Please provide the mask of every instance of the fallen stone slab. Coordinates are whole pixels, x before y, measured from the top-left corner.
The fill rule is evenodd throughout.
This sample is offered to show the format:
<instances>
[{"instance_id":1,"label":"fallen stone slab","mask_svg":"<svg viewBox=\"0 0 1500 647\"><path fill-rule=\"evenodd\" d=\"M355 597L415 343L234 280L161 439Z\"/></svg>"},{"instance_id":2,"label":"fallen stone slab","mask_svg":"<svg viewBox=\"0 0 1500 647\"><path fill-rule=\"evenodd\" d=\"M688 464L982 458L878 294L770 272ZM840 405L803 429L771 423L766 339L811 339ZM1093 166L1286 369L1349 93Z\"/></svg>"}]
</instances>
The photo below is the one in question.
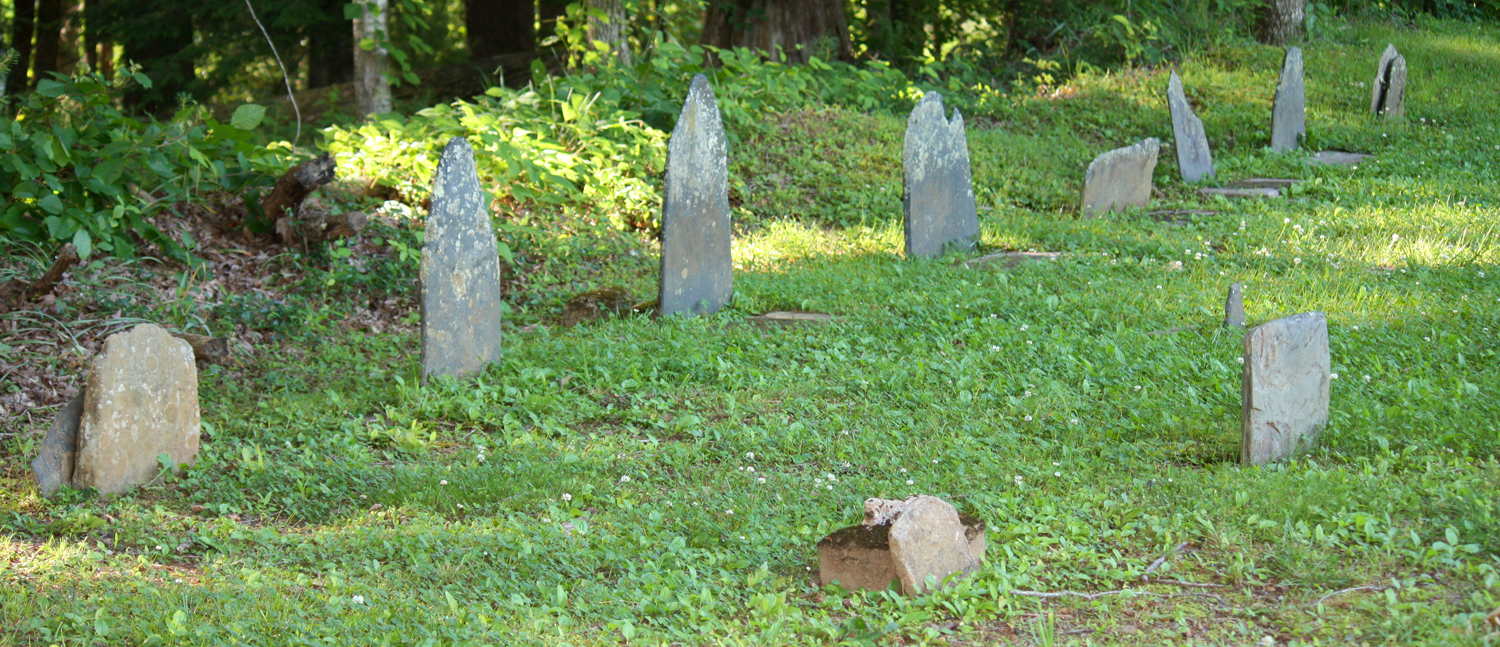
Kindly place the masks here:
<instances>
[{"instance_id":1,"label":"fallen stone slab","mask_svg":"<svg viewBox=\"0 0 1500 647\"><path fill-rule=\"evenodd\" d=\"M1301 181L1300 180L1290 179L1261 178L1247 178L1249 179L1238 180L1225 185L1226 188L1243 189L1263 189L1267 188L1271 189L1284 190Z\"/></svg>"},{"instance_id":2,"label":"fallen stone slab","mask_svg":"<svg viewBox=\"0 0 1500 647\"><path fill-rule=\"evenodd\" d=\"M1306 163L1325 165L1350 166L1357 165L1375 156L1369 154L1340 151L1320 151L1308 159Z\"/></svg>"},{"instance_id":3,"label":"fallen stone slab","mask_svg":"<svg viewBox=\"0 0 1500 647\"><path fill-rule=\"evenodd\" d=\"M869 527L859 524L837 530L820 541L818 547L820 565L818 580L823 585L836 584L848 590L885 591L892 583L900 580L892 554L890 537L892 525L888 523ZM967 553L976 564L981 561L986 550L985 523L973 515L959 515Z\"/></svg>"},{"instance_id":4,"label":"fallen stone slab","mask_svg":"<svg viewBox=\"0 0 1500 647\"><path fill-rule=\"evenodd\" d=\"M1276 198L1281 197L1281 192L1273 188L1248 188L1244 189L1220 187L1218 188L1203 188L1198 191L1201 195L1210 196L1222 196L1228 198Z\"/></svg>"},{"instance_id":5,"label":"fallen stone slab","mask_svg":"<svg viewBox=\"0 0 1500 647\"><path fill-rule=\"evenodd\" d=\"M1055 260L1061 256L1062 252L1022 252L1017 251L995 253L968 260L963 262L964 267L970 269L1003 269L1008 270L1025 263Z\"/></svg>"},{"instance_id":6,"label":"fallen stone slab","mask_svg":"<svg viewBox=\"0 0 1500 647\"><path fill-rule=\"evenodd\" d=\"M832 315L823 313L793 311L774 311L759 315L751 316L746 319L747 323L765 327L776 326L787 327L828 324L839 318Z\"/></svg>"},{"instance_id":7,"label":"fallen stone slab","mask_svg":"<svg viewBox=\"0 0 1500 647\"><path fill-rule=\"evenodd\" d=\"M1331 372L1331 360L1326 318L1320 312L1310 312L1272 321L1250 329L1243 340L1242 414L1241 462L1245 465L1258 465L1293 457L1309 450L1328 422Z\"/></svg>"}]
</instances>

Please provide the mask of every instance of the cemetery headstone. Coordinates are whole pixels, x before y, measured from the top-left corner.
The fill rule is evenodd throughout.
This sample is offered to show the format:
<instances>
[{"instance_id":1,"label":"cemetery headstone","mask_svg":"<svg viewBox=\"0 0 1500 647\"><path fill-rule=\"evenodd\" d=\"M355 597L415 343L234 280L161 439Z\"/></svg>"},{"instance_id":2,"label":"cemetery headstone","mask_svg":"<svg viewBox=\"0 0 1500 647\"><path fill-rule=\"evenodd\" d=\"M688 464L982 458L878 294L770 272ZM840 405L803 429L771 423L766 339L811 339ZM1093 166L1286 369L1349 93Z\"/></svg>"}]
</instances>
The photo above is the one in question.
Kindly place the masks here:
<instances>
[{"instance_id":1,"label":"cemetery headstone","mask_svg":"<svg viewBox=\"0 0 1500 647\"><path fill-rule=\"evenodd\" d=\"M93 359L84 394L77 438L77 451L72 479L75 488L93 487L104 495L119 493L149 481L159 473L158 455L166 454L174 465L194 462L199 446L200 426L196 364L191 347L154 324L140 324L130 331L109 336L100 354Z\"/></svg>"},{"instance_id":2,"label":"cemetery headstone","mask_svg":"<svg viewBox=\"0 0 1500 647\"><path fill-rule=\"evenodd\" d=\"M1154 138L1149 138L1134 145L1109 151L1100 155L1090 163L1086 171L1081 210L1085 216L1093 216L1103 212L1130 207L1144 207L1149 204L1152 187L1152 177L1159 153L1159 142Z\"/></svg>"},{"instance_id":3,"label":"cemetery headstone","mask_svg":"<svg viewBox=\"0 0 1500 647\"><path fill-rule=\"evenodd\" d=\"M1276 198L1281 196L1281 191L1275 188L1241 188L1219 187L1205 187L1198 190L1199 194L1207 196L1222 196L1228 198Z\"/></svg>"},{"instance_id":4,"label":"cemetery headstone","mask_svg":"<svg viewBox=\"0 0 1500 647\"><path fill-rule=\"evenodd\" d=\"M1235 282L1229 287L1225 305L1225 317L1224 324L1225 328L1234 327L1243 327L1245 320L1241 282Z\"/></svg>"},{"instance_id":5,"label":"cemetery headstone","mask_svg":"<svg viewBox=\"0 0 1500 647\"><path fill-rule=\"evenodd\" d=\"M1215 174L1211 153L1202 120L1196 116L1185 96L1182 82L1175 70L1169 77L1168 101L1173 127L1177 159L1183 180L1189 182L1196 182L1204 178L1212 178Z\"/></svg>"},{"instance_id":6,"label":"cemetery headstone","mask_svg":"<svg viewBox=\"0 0 1500 647\"><path fill-rule=\"evenodd\" d=\"M930 591L926 579L932 575L940 582L953 573L972 573L979 568L979 559L972 555L963 524L953 506L936 497L919 496L904 508L891 524L889 543L891 556L904 594L914 596Z\"/></svg>"},{"instance_id":7,"label":"cemetery headstone","mask_svg":"<svg viewBox=\"0 0 1500 647\"><path fill-rule=\"evenodd\" d=\"M1341 151L1320 151L1306 161L1311 164L1343 166L1351 166L1359 164L1373 157L1373 155L1360 153Z\"/></svg>"},{"instance_id":8,"label":"cemetery headstone","mask_svg":"<svg viewBox=\"0 0 1500 647\"><path fill-rule=\"evenodd\" d=\"M1273 101L1270 148L1274 151L1281 152L1297 149L1306 135L1305 118L1305 94L1303 68L1303 57L1300 48L1289 46L1285 55L1280 77Z\"/></svg>"},{"instance_id":9,"label":"cemetery headstone","mask_svg":"<svg viewBox=\"0 0 1500 647\"><path fill-rule=\"evenodd\" d=\"M891 541L893 525L899 521L899 514L919 497L912 497L904 501L883 501L900 505L901 510L894 516L888 516L870 524L868 504L866 522L837 530L818 542L819 566L819 582L825 585L835 583L849 590L885 590L894 582L901 582L903 592L913 596L916 589L908 589L898 572ZM962 555L977 568L986 550L985 522L971 515L958 515L958 522L962 529L963 545L943 544L951 552ZM932 574L940 579L954 570ZM925 576L918 584L925 584ZM954 561L964 561L963 556Z\"/></svg>"},{"instance_id":10,"label":"cemetery headstone","mask_svg":"<svg viewBox=\"0 0 1500 647\"><path fill-rule=\"evenodd\" d=\"M728 200L727 145L720 114L713 91L705 77L701 73L694 78L680 115L669 140L661 231L662 254L658 307L660 316L680 314L706 315L715 312L728 303L732 295L731 219Z\"/></svg>"},{"instance_id":11,"label":"cemetery headstone","mask_svg":"<svg viewBox=\"0 0 1500 647\"><path fill-rule=\"evenodd\" d=\"M471 146L463 137L454 137L446 145L435 173L420 270L422 309L422 380L435 376L463 377L484 369L487 364L500 360L502 316L499 257L485 192L480 187Z\"/></svg>"},{"instance_id":12,"label":"cemetery headstone","mask_svg":"<svg viewBox=\"0 0 1500 647\"><path fill-rule=\"evenodd\" d=\"M1371 110L1372 114L1390 117L1399 116L1404 113L1404 92L1406 81L1406 63L1393 44L1388 44L1377 64L1377 74L1372 84L1372 93Z\"/></svg>"},{"instance_id":13,"label":"cemetery headstone","mask_svg":"<svg viewBox=\"0 0 1500 647\"><path fill-rule=\"evenodd\" d=\"M1295 456L1309 449L1328 422L1331 364L1326 318L1320 312L1310 312L1280 319L1252 328L1246 333L1243 344L1244 365L1242 383L1241 462L1246 465L1258 465Z\"/></svg>"},{"instance_id":14,"label":"cemetery headstone","mask_svg":"<svg viewBox=\"0 0 1500 647\"><path fill-rule=\"evenodd\" d=\"M79 392L61 409L40 446L38 457L31 463L39 492L44 496L50 496L64 486L71 485L76 461L77 434L83 410L84 392Z\"/></svg>"},{"instance_id":15,"label":"cemetery headstone","mask_svg":"<svg viewBox=\"0 0 1500 647\"><path fill-rule=\"evenodd\" d=\"M946 118L941 94L928 91L909 116L903 149L905 233L907 258L934 257L953 250L972 251L976 246L979 229L963 118L956 108L951 119Z\"/></svg>"}]
</instances>

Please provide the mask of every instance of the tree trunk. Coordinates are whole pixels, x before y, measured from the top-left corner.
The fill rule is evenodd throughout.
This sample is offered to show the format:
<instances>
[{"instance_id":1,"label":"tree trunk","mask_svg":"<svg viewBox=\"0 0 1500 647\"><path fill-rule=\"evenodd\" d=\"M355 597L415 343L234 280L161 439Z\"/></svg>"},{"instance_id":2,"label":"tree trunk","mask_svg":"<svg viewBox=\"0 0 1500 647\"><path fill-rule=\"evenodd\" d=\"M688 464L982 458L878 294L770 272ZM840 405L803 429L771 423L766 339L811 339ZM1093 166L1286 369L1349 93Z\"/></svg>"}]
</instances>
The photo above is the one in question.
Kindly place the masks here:
<instances>
[{"instance_id":1,"label":"tree trunk","mask_svg":"<svg viewBox=\"0 0 1500 647\"><path fill-rule=\"evenodd\" d=\"M58 69L61 32L63 27L64 9L63 0L39 0L37 7L36 45L34 52L34 70L33 81L38 81L47 77L47 73Z\"/></svg>"},{"instance_id":2,"label":"tree trunk","mask_svg":"<svg viewBox=\"0 0 1500 647\"><path fill-rule=\"evenodd\" d=\"M919 0L867 0L866 5L866 25L867 41L872 52L887 61L904 66L921 59L928 42L927 24L936 18L931 7L926 6Z\"/></svg>"},{"instance_id":3,"label":"tree trunk","mask_svg":"<svg viewBox=\"0 0 1500 647\"><path fill-rule=\"evenodd\" d=\"M705 15L701 43L720 48L747 47L790 63L805 63L812 56L827 59L853 60L843 0L711 0Z\"/></svg>"},{"instance_id":4,"label":"tree trunk","mask_svg":"<svg viewBox=\"0 0 1500 647\"><path fill-rule=\"evenodd\" d=\"M72 74L80 61L79 53L82 34L83 7L81 2L77 0L67 0L64 4L64 8L57 57L56 71L65 74Z\"/></svg>"},{"instance_id":5,"label":"tree trunk","mask_svg":"<svg viewBox=\"0 0 1500 647\"><path fill-rule=\"evenodd\" d=\"M623 65L631 66L631 56L628 39L625 8L623 0L588 0L588 8L604 13L604 18L590 17L588 21L588 37L590 41L601 41L609 45L609 50Z\"/></svg>"},{"instance_id":6,"label":"tree trunk","mask_svg":"<svg viewBox=\"0 0 1500 647\"><path fill-rule=\"evenodd\" d=\"M535 23L536 15L536 0L465 0L465 25L470 58L477 59L508 53L535 51L536 43Z\"/></svg>"},{"instance_id":7,"label":"tree trunk","mask_svg":"<svg viewBox=\"0 0 1500 647\"><path fill-rule=\"evenodd\" d=\"M385 49L377 45L368 51L360 46L360 41L365 39L378 40L380 33L387 33L388 0L369 0L378 7L378 13L372 15L367 8L362 17L353 21L356 110L356 117L363 120L371 115L390 112L392 108L389 80L386 75L389 68L389 56Z\"/></svg>"},{"instance_id":8,"label":"tree trunk","mask_svg":"<svg viewBox=\"0 0 1500 647\"><path fill-rule=\"evenodd\" d=\"M344 27L342 10L344 0L321 0L319 5L327 19L310 25L306 28L308 55L308 73L307 88L314 88L337 84L352 80L354 67L352 31Z\"/></svg>"},{"instance_id":9,"label":"tree trunk","mask_svg":"<svg viewBox=\"0 0 1500 647\"><path fill-rule=\"evenodd\" d=\"M9 73L6 89L8 93L13 94L24 90L27 85L28 73L31 63L33 35L35 30L36 6L34 0L16 0L11 42L20 55Z\"/></svg>"},{"instance_id":10,"label":"tree trunk","mask_svg":"<svg viewBox=\"0 0 1500 647\"><path fill-rule=\"evenodd\" d=\"M1306 0L1270 0L1262 10L1260 35L1263 43L1281 46L1289 44L1296 35L1304 19L1304 11Z\"/></svg>"}]
</instances>

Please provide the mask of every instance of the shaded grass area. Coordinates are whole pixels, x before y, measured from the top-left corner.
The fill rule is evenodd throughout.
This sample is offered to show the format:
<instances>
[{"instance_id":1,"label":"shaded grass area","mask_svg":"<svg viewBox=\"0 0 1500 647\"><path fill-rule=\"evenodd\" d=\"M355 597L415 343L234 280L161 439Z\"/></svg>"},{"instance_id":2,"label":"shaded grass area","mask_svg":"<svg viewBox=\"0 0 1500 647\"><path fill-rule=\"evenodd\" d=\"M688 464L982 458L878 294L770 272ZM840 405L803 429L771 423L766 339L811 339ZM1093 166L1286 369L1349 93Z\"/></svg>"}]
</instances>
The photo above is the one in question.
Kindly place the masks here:
<instances>
[{"instance_id":1,"label":"shaded grass area","mask_svg":"<svg viewBox=\"0 0 1500 647\"><path fill-rule=\"evenodd\" d=\"M1307 46L1310 145L1375 152L1378 160L1355 169L1323 168L1261 150L1279 51L1249 46L1190 57L1182 74L1212 137L1222 180L1256 176L1303 178L1285 201L1224 202L1198 199L1165 154L1156 174L1162 207L1217 210L1175 226L1136 212L1083 221L1074 207L1083 167L1094 154L1148 135L1169 139L1164 69L1087 78L1047 96L1022 97L969 135L985 248L1065 250L1064 258L999 272L900 258L899 148L904 118L825 109L782 114L771 133L736 152L735 308L704 320L625 318L566 330L532 326L545 304L519 296L504 360L476 379L419 385L415 335L348 331L327 320L249 370L202 375L205 448L191 471L106 503L77 492L46 502L22 479L35 437L6 444L0 518L11 538L0 543L0 637L22 644L787 644L1255 644L1482 644L1485 613L1500 604L1500 398L1500 276L1493 83L1472 81L1500 68L1500 31L1444 22L1399 34L1360 24ZM1242 281L1251 324L1311 309L1328 313L1333 362L1332 417L1321 448L1302 460L1258 468L1237 467L1240 333L1219 328L1225 287ZM816 586L816 540L858 519L863 498L935 494L988 521L990 549L982 572L952 589L913 600ZM1374 58L1393 40L1416 71L1404 123L1380 123L1364 115ZM776 309L815 309L842 317L828 327L768 331L739 324L744 315ZM608 279L651 285L648 245L626 267ZM1029 598L1013 590L1109 593L1096 598ZM1148 568L1167 555L1153 575L1201 586L1142 582Z\"/></svg>"}]
</instances>

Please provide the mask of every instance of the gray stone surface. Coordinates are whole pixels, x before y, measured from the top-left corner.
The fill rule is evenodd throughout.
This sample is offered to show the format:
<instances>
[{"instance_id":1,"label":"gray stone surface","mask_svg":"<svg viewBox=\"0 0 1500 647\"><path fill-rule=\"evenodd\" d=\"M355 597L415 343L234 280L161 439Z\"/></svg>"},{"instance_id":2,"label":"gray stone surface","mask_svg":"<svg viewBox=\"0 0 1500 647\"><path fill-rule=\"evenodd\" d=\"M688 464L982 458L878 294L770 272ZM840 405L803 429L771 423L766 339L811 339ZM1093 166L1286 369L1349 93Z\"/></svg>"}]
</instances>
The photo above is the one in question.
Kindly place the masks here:
<instances>
[{"instance_id":1,"label":"gray stone surface","mask_svg":"<svg viewBox=\"0 0 1500 647\"><path fill-rule=\"evenodd\" d=\"M483 370L487 364L500 360L502 315L499 259L486 196L479 183L471 146L463 137L454 137L447 143L435 174L420 269L422 308L422 380L435 376L463 377Z\"/></svg>"},{"instance_id":2,"label":"gray stone surface","mask_svg":"<svg viewBox=\"0 0 1500 647\"><path fill-rule=\"evenodd\" d=\"M999 252L968 260L963 263L965 268L973 269L977 268L992 269L1010 269L1025 263L1055 260L1061 256L1062 252Z\"/></svg>"},{"instance_id":3,"label":"gray stone surface","mask_svg":"<svg viewBox=\"0 0 1500 647\"><path fill-rule=\"evenodd\" d=\"M1093 216L1103 212L1131 207L1144 207L1150 204L1153 172L1158 159L1160 144L1155 138L1149 138L1134 145L1109 151L1100 155L1090 163L1086 171L1081 210L1085 216Z\"/></svg>"},{"instance_id":4,"label":"gray stone surface","mask_svg":"<svg viewBox=\"0 0 1500 647\"><path fill-rule=\"evenodd\" d=\"M1389 81L1389 67L1391 63L1400 54L1393 44L1389 44L1377 61L1377 72L1372 82L1371 89L1372 94L1370 108L1370 112L1377 115L1381 113L1382 106L1384 102Z\"/></svg>"},{"instance_id":5,"label":"gray stone surface","mask_svg":"<svg viewBox=\"0 0 1500 647\"><path fill-rule=\"evenodd\" d=\"M1299 47L1289 47L1286 52L1279 81L1277 85L1273 103L1270 146L1273 151L1282 152L1297 149L1306 135L1305 116L1305 94L1303 68L1303 56Z\"/></svg>"},{"instance_id":6,"label":"gray stone surface","mask_svg":"<svg viewBox=\"0 0 1500 647\"><path fill-rule=\"evenodd\" d=\"M1301 181L1300 180L1290 179L1258 178L1249 178L1232 182L1226 185L1226 188L1245 189L1271 189L1284 190Z\"/></svg>"},{"instance_id":7,"label":"gray stone surface","mask_svg":"<svg viewBox=\"0 0 1500 647\"><path fill-rule=\"evenodd\" d=\"M196 365L191 347L154 324L140 324L130 331L109 336L100 354L93 359L85 389L78 433L76 464L73 473L73 486L80 488L94 487L101 495L115 494L152 480L160 471L157 457L165 452L174 464L194 463L199 446L200 426Z\"/></svg>"},{"instance_id":8,"label":"gray stone surface","mask_svg":"<svg viewBox=\"0 0 1500 647\"><path fill-rule=\"evenodd\" d=\"M967 535L957 512L950 504L935 497L920 496L907 504L891 526L889 538L890 551L896 575L901 582L903 593L911 597L930 591L925 579L930 575L940 581L954 573L972 573L979 568L979 558L971 553Z\"/></svg>"},{"instance_id":9,"label":"gray stone surface","mask_svg":"<svg viewBox=\"0 0 1500 647\"><path fill-rule=\"evenodd\" d=\"M1168 101L1173 127L1175 143L1175 150L1180 172L1184 181L1193 182L1214 177L1215 172L1210 149L1202 121L1195 114L1185 95L1181 79L1174 70L1169 77Z\"/></svg>"},{"instance_id":10,"label":"gray stone surface","mask_svg":"<svg viewBox=\"0 0 1500 647\"><path fill-rule=\"evenodd\" d=\"M789 327L828 324L838 319L830 314L812 312L792 311L774 311L746 318L747 323L763 326L776 326Z\"/></svg>"},{"instance_id":11,"label":"gray stone surface","mask_svg":"<svg viewBox=\"0 0 1500 647\"><path fill-rule=\"evenodd\" d=\"M1359 164L1375 156L1369 154L1339 151L1320 151L1306 161L1311 164L1329 165L1350 166Z\"/></svg>"},{"instance_id":12,"label":"gray stone surface","mask_svg":"<svg viewBox=\"0 0 1500 647\"><path fill-rule=\"evenodd\" d=\"M39 492L44 496L50 496L62 487L71 485L76 461L77 434L81 419L85 394L81 391L61 409L40 446L38 456L31 464Z\"/></svg>"},{"instance_id":13,"label":"gray stone surface","mask_svg":"<svg viewBox=\"0 0 1500 647\"><path fill-rule=\"evenodd\" d=\"M1240 282L1235 282L1229 287L1225 305L1225 312L1224 327L1243 327L1245 320L1243 305L1242 286Z\"/></svg>"},{"instance_id":14,"label":"gray stone surface","mask_svg":"<svg viewBox=\"0 0 1500 647\"><path fill-rule=\"evenodd\" d=\"M946 119L941 94L928 91L909 116L903 150L905 233L907 258L934 257L949 251L971 251L975 249L979 230L964 123L961 114L955 108L951 119Z\"/></svg>"},{"instance_id":15,"label":"gray stone surface","mask_svg":"<svg viewBox=\"0 0 1500 647\"><path fill-rule=\"evenodd\" d=\"M1389 65L1388 82L1380 113L1387 118L1395 118L1404 116L1404 96L1407 83L1407 64L1403 56L1398 55Z\"/></svg>"},{"instance_id":16,"label":"gray stone surface","mask_svg":"<svg viewBox=\"0 0 1500 647\"><path fill-rule=\"evenodd\" d=\"M1296 456L1311 447L1328 421L1329 409L1331 362L1326 319L1322 313L1311 312L1276 320L1250 329L1243 340L1242 423L1241 463L1248 465L1256 465Z\"/></svg>"},{"instance_id":17,"label":"gray stone surface","mask_svg":"<svg viewBox=\"0 0 1500 647\"><path fill-rule=\"evenodd\" d=\"M706 78L701 74L694 77L682 111L669 141L662 218L662 257L658 305L659 316L682 314L704 315L716 312L730 301L732 294L731 220L727 189L727 144L714 94Z\"/></svg>"},{"instance_id":18,"label":"gray stone surface","mask_svg":"<svg viewBox=\"0 0 1500 647\"><path fill-rule=\"evenodd\" d=\"M1281 197L1281 192L1274 188L1239 188L1217 187L1207 187L1197 190L1201 195L1210 196L1222 196L1228 198L1276 198Z\"/></svg>"}]
</instances>

